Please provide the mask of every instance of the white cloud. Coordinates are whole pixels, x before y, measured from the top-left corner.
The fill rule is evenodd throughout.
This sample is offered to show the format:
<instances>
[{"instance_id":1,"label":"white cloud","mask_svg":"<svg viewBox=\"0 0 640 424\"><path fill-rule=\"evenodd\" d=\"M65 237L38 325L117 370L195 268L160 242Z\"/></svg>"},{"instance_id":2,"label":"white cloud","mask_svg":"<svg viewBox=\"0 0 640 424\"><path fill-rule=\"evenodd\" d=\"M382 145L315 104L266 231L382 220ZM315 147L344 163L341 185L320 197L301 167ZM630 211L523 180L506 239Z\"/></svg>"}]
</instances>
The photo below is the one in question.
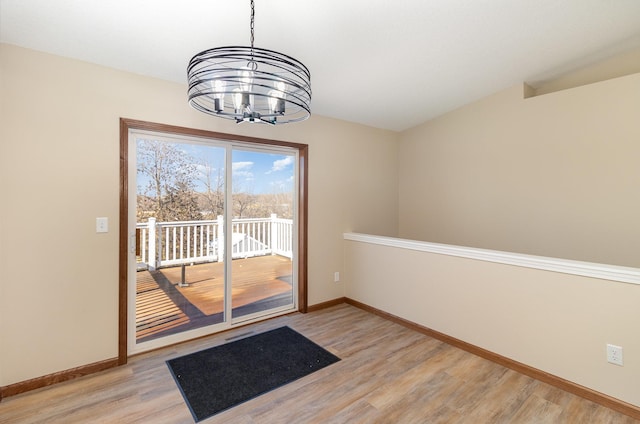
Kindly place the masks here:
<instances>
[{"instance_id":1,"label":"white cloud","mask_svg":"<svg viewBox=\"0 0 640 424\"><path fill-rule=\"evenodd\" d=\"M283 159L278 160L274 161L271 169L270 172L273 172L280 171L293 164L293 161L294 157L292 156L288 156Z\"/></svg>"},{"instance_id":2,"label":"white cloud","mask_svg":"<svg viewBox=\"0 0 640 424\"><path fill-rule=\"evenodd\" d=\"M271 189L275 191L276 192L284 192L291 191L293 187L294 178L288 178L284 180L275 180L270 182L269 184Z\"/></svg>"},{"instance_id":3,"label":"white cloud","mask_svg":"<svg viewBox=\"0 0 640 424\"><path fill-rule=\"evenodd\" d=\"M234 179L234 183L236 180L238 184L243 184L235 179L243 180L246 182L250 182L254 180L254 175L251 170L254 164L254 163L250 161L244 162L232 162L232 172Z\"/></svg>"},{"instance_id":4,"label":"white cloud","mask_svg":"<svg viewBox=\"0 0 640 424\"><path fill-rule=\"evenodd\" d=\"M232 168L233 172L247 170L252 168L254 163L250 161L245 161L243 162L233 162L232 164Z\"/></svg>"},{"instance_id":5,"label":"white cloud","mask_svg":"<svg viewBox=\"0 0 640 424\"><path fill-rule=\"evenodd\" d=\"M196 169L200 177L205 177L209 174L215 171L215 168L210 167L202 164L195 164Z\"/></svg>"}]
</instances>

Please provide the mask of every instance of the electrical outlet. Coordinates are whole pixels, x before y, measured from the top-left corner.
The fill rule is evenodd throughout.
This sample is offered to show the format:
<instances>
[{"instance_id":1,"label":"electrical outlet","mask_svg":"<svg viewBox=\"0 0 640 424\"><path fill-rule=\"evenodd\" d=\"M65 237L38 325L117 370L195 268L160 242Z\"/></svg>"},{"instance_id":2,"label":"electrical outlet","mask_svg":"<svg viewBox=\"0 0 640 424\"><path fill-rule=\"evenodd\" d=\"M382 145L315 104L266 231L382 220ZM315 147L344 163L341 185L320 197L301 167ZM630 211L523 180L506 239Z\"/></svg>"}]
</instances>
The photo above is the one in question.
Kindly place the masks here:
<instances>
[{"instance_id":1,"label":"electrical outlet","mask_svg":"<svg viewBox=\"0 0 640 424\"><path fill-rule=\"evenodd\" d=\"M623 349L622 347L610 344L607 344L607 360L608 362L616 365L623 366Z\"/></svg>"},{"instance_id":2,"label":"electrical outlet","mask_svg":"<svg viewBox=\"0 0 640 424\"><path fill-rule=\"evenodd\" d=\"M339 282L340 280L340 273L338 272L334 272L334 282Z\"/></svg>"}]
</instances>

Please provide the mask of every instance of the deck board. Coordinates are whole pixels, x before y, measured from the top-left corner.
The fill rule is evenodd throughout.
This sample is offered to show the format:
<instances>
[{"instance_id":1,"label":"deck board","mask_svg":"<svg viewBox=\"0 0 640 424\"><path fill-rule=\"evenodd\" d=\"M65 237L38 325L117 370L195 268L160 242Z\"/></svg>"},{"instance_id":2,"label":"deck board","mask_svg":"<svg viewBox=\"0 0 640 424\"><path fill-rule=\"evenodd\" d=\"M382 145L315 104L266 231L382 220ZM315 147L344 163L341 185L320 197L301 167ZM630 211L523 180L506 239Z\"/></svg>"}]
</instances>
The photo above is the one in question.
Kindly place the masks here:
<instances>
[{"instance_id":1,"label":"deck board","mask_svg":"<svg viewBox=\"0 0 640 424\"><path fill-rule=\"evenodd\" d=\"M146 270L137 272L136 293L136 340L142 341L206 325L222 322L224 309L224 264L216 262L185 266L186 287L180 287L182 270L180 266L150 271ZM244 259L237 259L232 262L233 283L232 288L232 301L234 316L247 314L258 310L269 301L274 305L285 302L292 297L292 263L288 258L270 255Z\"/></svg>"}]
</instances>

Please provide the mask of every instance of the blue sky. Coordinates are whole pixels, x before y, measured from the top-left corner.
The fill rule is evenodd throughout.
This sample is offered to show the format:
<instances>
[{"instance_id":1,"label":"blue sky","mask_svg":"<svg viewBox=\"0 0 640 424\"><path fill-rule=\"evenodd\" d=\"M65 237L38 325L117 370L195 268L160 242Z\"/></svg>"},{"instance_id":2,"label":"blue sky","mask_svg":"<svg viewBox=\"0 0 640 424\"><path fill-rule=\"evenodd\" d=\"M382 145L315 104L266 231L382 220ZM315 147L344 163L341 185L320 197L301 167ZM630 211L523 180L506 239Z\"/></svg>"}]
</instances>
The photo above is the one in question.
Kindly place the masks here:
<instances>
[{"instance_id":1,"label":"blue sky","mask_svg":"<svg viewBox=\"0 0 640 424\"><path fill-rule=\"evenodd\" d=\"M294 155L287 156L281 154L241 151L237 150L233 152L232 160L233 172L233 184L241 191L246 191L253 194L268 193L280 193L293 190L294 172Z\"/></svg>"},{"instance_id":2,"label":"blue sky","mask_svg":"<svg viewBox=\"0 0 640 424\"><path fill-rule=\"evenodd\" d=\"M276 153L234 150L232 157L234 192L246 192L252 194L275 193L281 193L293 190L294 184L295 156ZM215 184L219 169L224 176L224 148L195 144L181 144L176 144L180 149L193 158L203 179L207 168L205 162L211 170L212 180ZM146 185L143 177L138 175L137 187ZM197 190L204 190L204 184L198 184Z\"/></svg>"}]
</instances>

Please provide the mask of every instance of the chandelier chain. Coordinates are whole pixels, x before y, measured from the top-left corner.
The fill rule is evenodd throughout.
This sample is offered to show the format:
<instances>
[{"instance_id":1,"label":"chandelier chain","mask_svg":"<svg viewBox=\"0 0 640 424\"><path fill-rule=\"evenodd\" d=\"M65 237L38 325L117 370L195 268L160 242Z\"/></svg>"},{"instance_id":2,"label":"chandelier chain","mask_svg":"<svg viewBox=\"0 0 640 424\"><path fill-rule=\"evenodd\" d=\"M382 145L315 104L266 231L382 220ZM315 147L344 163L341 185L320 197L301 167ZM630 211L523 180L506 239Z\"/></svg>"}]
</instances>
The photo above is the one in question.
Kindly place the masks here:
<instances>
[{"instance_id":1,"label":"chandelier chain","mask_svg":"<svg viewBox=\"0 0 640 424\"><path fill-rule=\"evenodd\" d=\"M250 3L251 7L250 26L250 37L251 49L253 52L254 46L254 23L255 17L254 4L254 0L251 0Z\"/></svg>"}]
</instances>

